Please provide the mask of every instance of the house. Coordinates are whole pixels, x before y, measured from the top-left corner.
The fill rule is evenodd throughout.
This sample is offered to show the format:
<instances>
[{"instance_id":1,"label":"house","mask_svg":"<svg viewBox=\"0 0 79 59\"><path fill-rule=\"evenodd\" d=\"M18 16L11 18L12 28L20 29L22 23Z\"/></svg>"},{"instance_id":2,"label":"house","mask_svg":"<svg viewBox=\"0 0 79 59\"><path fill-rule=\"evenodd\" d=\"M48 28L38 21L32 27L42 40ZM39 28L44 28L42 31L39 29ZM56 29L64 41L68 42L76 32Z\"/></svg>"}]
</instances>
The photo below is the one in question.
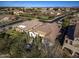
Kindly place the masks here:
<instances>
[{"instance_id":1,"label":"house","mask_svg":"<svg viewBox=\"0 0 79 59\"><path fill-rule=\"evenodd\" d=\"M59 12L58 11L57 16L62 14Z\"/></svg>"},{"instance_id":2,"label":"house","mask_svg":"<svg viewBox=\"0 0 79 59\"><path fill-rule=\"evenodd\" d=\"M30 21L26 21L17 25L17 30L22 32L23 31L28 31L30 35L31 36L35 37L37 35L42 36L40 37L45 38L51 41L52 42L54 42L59 32L59 28L57 24L58 23L43 23L36 20L32 20Z\"/></svg>"},{"instance_id":3,"label":"house","mask_svg":"<svg viewBox=\"0 0 79 59\"><path fill-rule=\"evenodd\" d=\"M63 43L63 48L61 49L66 49L70 52L70 56L78 55L76 56L79 57L79 22L77 22L76 25L72 26L71 25L68 29L67 35L65 36L64 45Z\"/></svg>"},{"instance_id":4,"label":"house","mask_svg":"<svg viewBox=\"0 0 79 59\"><path fill-rule=\"evenodd\" d=\"M44 23L46 24L43 24L32 29L31 31L33 32L37 32L39 36L40 36L47 39L52 42L55 42L55 40L59 32L59 28L56 23L51 23L53 24L48 23Z\"/></svg>"},{"instance_id":5,"label":"house","mask_svg":"<svg viewBox=\"0 0 79 59\"><path fill-rule=\"evenodd\" d=\"M23 32L25 27L27 26L22 25L18 25L18 27L16 27L16 31Z\"/></svg>"},{"instance_id":6,"label":"house","mask_svg":"<svg viewBox=\"0 0 79 59\"><path fill-rule=\"evenodd\" d=\"M11 15L0 15L0 20L7 21L14 20L16 17L17 16Z\"/></svg>"},{"instance_id":7,"label":"house","mask_svg":"<svg viewBox=\"0 0 79 59\"><path fill-rule=\"evenodd\" d=\"M19 15L25 13L23 11L15 10L13 11L14 15Z\"/></svg>"},{"instance_id":8,"label":"house","mask_svg":"<svg viewBox=\"0 0 79 59\"><path fill-rule=\"evenodd\" d=\"M71 11L71 8L66 8L67 13L68 12Z\"/></svg>"}]
</instances>

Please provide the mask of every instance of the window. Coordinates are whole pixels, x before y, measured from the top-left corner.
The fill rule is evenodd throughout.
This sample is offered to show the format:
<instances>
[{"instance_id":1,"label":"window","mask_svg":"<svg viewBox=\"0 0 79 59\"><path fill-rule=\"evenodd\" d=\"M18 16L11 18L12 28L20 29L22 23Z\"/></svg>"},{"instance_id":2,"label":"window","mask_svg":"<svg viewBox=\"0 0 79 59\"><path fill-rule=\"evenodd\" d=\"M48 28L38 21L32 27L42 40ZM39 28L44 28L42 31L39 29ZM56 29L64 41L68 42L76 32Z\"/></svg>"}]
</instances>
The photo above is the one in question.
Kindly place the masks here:
<instances>
[{"instance_id":1,"label":"window","mask_svg":"<svg viewBox=\"0 0 79 59\"><path fill-rule=\"evenodd\" d=\"M76 38L76 41L79 41L79 38Z\"/></svg>"},{"instance_id":2,"label":"window","mask_svg":"<svg viewBox=\"0 0 79 59\"><path fill-rule=\"evenodd\" d=\"M70 45L72 45L72 41L70 41Z\"/></svg>"},{"instance_id":3,"label":"window","mask_svg":"<svg viewBox=\"0 0 79 59\"><path fill-rule=\"evenodd\" d=\"M65 40L66 43L68 43L68 40Z\"/></svg>"}]
</instances>

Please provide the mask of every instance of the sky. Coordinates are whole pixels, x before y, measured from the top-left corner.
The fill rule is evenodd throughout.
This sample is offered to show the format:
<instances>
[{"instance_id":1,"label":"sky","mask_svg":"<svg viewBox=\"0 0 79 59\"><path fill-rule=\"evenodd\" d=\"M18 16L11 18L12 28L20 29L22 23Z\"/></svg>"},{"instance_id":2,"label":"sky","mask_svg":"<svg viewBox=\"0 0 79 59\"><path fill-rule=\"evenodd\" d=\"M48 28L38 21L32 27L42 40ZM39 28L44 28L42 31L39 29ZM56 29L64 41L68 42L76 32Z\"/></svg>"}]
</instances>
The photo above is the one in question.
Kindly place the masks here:
<instances>
[{"instance_id":1,"label":"sky","mask_svg":"<svg viewBox=\"0 0 79 59\"><path fill-rule=\"evenodd\" d=\"M0 1L0 7L79 7L79 1Z\"/></svg>"}]
</instances>

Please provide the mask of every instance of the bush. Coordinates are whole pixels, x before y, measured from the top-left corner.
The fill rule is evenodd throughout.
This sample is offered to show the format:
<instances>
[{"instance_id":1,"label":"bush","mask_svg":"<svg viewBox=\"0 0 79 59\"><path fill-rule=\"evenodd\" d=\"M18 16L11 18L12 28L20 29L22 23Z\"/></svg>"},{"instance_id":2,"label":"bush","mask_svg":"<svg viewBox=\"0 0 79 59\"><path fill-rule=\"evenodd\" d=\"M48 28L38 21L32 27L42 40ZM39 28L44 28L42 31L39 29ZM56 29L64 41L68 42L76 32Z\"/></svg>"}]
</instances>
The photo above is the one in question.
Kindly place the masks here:
<instances>
[{"instance_id":1,"label":"bush","mask_svg":"<svg viewBox=\"0 0 79 59\"><path fill-rule=\"evenodd\" d=\"M63 23L62 24L62 28L66 28L68 25L69 27L70 21L69 19L64 19Z\"/></svg>"},{"instance_id":2,"label":"bush","mask_svg":"<svg viewBox=\"0 0 79 59\"><path fill-rule=\"evenodd\" d=\"M5 32L5 33L4 33L5 35L3 35L3 33L1 34L0 35L2 35L0 38L0 49L1 49L1 51L3 51L3 52L7 52L8 54L10 54L10 57L13 57L14 58L14 57L20 58L20 57L45 57L47 55L45 54L43 46L42 46L42 38L38 36L36 38L33 38L28 35L28 33L25 33L25 32L19 32L11 29ZM24 48L25 47L25 44L27 46L27 44L30 44L31 45L31 48L30 51L27 50L27 48ZM32 43L29 43L32 40ZM33 40L32 39L33 39Z\"/></svg>"}]
</instances>

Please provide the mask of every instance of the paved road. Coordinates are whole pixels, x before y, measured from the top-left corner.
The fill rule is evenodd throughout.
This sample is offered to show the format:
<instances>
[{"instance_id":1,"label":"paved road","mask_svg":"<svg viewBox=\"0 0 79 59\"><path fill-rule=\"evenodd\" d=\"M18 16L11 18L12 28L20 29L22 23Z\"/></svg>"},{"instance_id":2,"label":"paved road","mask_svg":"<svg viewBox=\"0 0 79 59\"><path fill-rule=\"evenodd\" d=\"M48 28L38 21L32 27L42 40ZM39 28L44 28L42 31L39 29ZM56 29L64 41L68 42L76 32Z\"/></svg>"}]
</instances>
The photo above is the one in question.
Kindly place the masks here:
<instances>
[{"instance_id":1,"label":"paved road","mask_svg":"<svg viewBox=\"0 0 79 59\"><path fill-rule=\"evenodd\" d=\"M70 13L70 12L63 15L59 16L58 16L51 20L45 21L48 23L52 23L57 21L65 17L66 16L70 15L72 12ZM8 26L11 25L11 26L15 24L23 21L24 20L19 21L18 22L16 21L8 24L2 25L0 25L0 29ZM75 13L74 11L73 13Z\"/></svg>"},{"instance_id":2,"label":"paved road","mask_svg":"<svg viewBox=\"0 0 79 59\"><path fill-rule=\"evenodd\" d=\"M0 31L4 31L2 30L6 28L7 30L8 28L16 25L25 21L27 20L21 20L20 18L20 20L8 23L9 24L0 25Z\"/></svg>"},{"instance_id":3,"label":"paved road","mask_svg":"<svg viewBox=\"0 0 79 59\"><path fill-rule=\"evenodd\" d=\"M72 14L73 13L77 13L75 12L67 12L66 14L58 16L51 20L46 20L41 22L52 23L58 21L63 18L67 16Z\"/></svg>"},{"instance_id":4,"label":"paved road","mask_svg":"<svg viewBox=\"0 0 79 59\"><path fill-rule=\"evenodd\" d=\"M5 28L12 27L13 26L18 24L16 23L21 23L25 21L20 20L22 21L18 21L12 22L8 24L0 25L0 31L1 31ZM61 16L57 17L53 20L57 20L55 19L59 20L59 18L63 17ZM49 21L52 22L54 21Z\"/></svg>"}]
</instances>

